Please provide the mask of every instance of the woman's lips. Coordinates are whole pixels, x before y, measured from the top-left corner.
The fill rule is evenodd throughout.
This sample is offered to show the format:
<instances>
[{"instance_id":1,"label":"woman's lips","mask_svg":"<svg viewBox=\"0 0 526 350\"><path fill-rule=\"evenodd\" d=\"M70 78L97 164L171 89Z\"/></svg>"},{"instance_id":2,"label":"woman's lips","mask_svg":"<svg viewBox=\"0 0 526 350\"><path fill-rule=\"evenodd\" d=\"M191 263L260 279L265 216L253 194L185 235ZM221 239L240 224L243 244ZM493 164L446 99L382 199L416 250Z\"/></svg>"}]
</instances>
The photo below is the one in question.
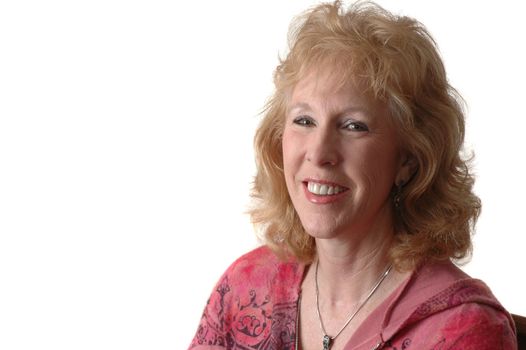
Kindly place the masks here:
<instances>
[{"instance_id":1,"label":"woman's lips","mask_svg":"<svg viewBox=\"0 0 526 350\"><path fill-rule=\"evenodd\" d=\"M311 180L307 180L303 182L304 190L307 198L310 202L318 204L325 204L334 202L340 199L344 195L348 188L330 182L317 180L315 181Z\"/></svg>"}]
</instances>

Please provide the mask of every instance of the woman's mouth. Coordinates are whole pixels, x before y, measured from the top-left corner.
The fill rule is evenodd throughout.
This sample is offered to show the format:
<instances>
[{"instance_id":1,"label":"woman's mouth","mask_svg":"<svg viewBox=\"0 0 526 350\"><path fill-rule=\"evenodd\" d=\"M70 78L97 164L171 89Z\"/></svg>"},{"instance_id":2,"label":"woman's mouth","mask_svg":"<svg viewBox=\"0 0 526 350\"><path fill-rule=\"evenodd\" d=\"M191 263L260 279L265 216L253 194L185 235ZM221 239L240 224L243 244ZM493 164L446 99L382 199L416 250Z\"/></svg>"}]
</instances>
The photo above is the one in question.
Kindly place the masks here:
<instances>
[{"instance_id":1,"label":"woman's mouth","mask_svg":"<svg viewBox=\"0 0 526 350\"><path fill-rule=\"evenodd\" d=\"M306 181L306 185L308 192L320 196L329 196L338 194L347 190L347 188L335 184L327 183L322 183L314 181Z\"/></svg>"},{"instance_id":2,"label":"woman's mouth","mask_svg":"<svg viewBox=\"0 0 526 350\"><path fill-rule=\"evenodd\" d=\"M343 198L347 196L346 192L350 189L331 182L326 181L322 180L307 180L303 182L304 192L307 200L314 204L326 204L335 203L339 201Z\"/></svg>"}]
</instances>

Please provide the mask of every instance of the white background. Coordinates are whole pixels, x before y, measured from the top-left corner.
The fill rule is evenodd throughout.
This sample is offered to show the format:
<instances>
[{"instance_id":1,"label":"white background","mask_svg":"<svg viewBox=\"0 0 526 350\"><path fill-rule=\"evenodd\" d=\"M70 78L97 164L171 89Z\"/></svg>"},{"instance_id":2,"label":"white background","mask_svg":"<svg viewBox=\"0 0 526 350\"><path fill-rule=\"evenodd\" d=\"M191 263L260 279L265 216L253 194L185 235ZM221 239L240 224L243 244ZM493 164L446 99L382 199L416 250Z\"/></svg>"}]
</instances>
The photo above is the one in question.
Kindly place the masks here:
<instances>
[{"instance_id":1,"label":"white background","mask_svg":"<svg viewBox=\"0 0 526 350\"><path fill-rule=\"evenodd\" d=\"M271 76L279 53L285 53L288 24L293 17L315 1L202 1L198 2L93 0L89 1L18 1L0 2L0 349L186 349L192 337L209 293L222 272L238 256L257 245L247 216L248 194L253 173L252 137L261 108L272 90ZM524 21L518 2L386 1L379 2L392 11L416 17L427 25L439 44L453 85L458 88L469 104L467 146L476 151L477 191L484 205L475 240L475 256L464 269L487 282L504 305L512 312L526 315L524 271L525 214L524 157L526 146L525 80Z\"/></svg>"}]
</instances>

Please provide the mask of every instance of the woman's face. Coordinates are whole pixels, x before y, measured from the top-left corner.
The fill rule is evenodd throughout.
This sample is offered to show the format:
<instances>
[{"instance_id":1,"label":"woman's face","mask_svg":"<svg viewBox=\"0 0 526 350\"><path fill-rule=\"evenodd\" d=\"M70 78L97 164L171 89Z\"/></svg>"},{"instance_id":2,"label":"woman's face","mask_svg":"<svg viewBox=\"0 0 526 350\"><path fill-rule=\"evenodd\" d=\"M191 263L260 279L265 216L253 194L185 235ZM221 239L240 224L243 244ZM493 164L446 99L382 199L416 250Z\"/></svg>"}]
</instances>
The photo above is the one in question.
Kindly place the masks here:
<instances>
[{"instance_id":1,"label":"woman's face","mask_svg":"<svg viewBox=\"0 0 526 350\"><path fill-rule=\"evenodd\" d=\"M331 75L310 73L296 85L290 96L283 134L282 146L285 178L290 197L305 229L309 234L317 238L329 238L349 232L366 234L373 229L383 225L392 230L390 194L398 174L402 172L404 167L395 128L389 121L387 107L365 97L355 85L349 83L339 89Z\"/></svg>"}]
</instances>

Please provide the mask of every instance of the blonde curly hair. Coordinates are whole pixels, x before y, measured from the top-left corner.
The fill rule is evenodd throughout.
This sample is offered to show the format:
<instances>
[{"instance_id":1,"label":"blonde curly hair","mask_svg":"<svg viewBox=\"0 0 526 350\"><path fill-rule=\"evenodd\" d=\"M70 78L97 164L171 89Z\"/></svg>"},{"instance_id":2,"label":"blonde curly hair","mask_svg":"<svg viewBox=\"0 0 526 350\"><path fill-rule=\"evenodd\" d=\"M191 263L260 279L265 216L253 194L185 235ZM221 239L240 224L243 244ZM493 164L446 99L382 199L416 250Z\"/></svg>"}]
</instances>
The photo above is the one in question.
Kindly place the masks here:
<instances>
[{"instance_id":1,"label":"blonde curly hair","mask_svg":"<svg viewBox=\"0 0 526 350\"><path fill-rule=\"evenodd\" d=\"M340 1L316 6L293 21L289 35L289 53L279 64L274 74L275 92L266 105L263 118L254 138L257 168L252 191L254 206L250 212L252 220L260 229L262 240L281 256L292 255L304 262L311 262L315 255L315 240L305 232L289 197L283 173L282 134L287 106L287 95L310 68L324 66L337 73L342 82L358 79L371 97L387 105L398 129L404 151L413 156L416 171L400 192L398 209L394 207L396 240L390 251L391 260L398 269L410 269L429 259L445 260L450 259L457 261L470 255L472 247L471 234L480 212L480 200L472 191L474 180L469 168L469 160L461 157L465 130L462 98L448 83L444 66L434 41L423 25L412 18L394 15L372 2L359 2L344 8Z\"/></svg>"}]
</instances>

